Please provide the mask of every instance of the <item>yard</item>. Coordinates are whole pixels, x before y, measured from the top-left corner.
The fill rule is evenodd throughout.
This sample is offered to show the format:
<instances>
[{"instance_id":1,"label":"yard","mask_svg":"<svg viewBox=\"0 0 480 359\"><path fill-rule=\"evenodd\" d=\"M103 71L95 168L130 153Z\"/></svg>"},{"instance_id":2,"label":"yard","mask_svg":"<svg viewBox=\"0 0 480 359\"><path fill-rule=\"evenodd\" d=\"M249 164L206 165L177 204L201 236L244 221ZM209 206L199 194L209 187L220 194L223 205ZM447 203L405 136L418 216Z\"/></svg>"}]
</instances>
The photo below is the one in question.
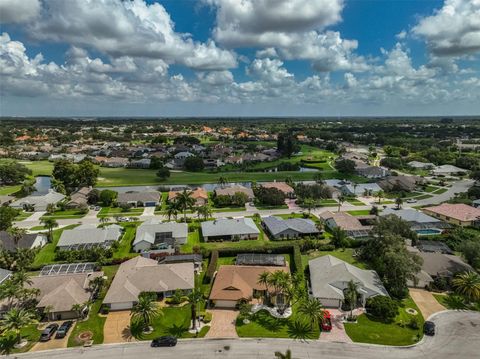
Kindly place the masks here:
<instances>
[{"instance_id":1,"label":"yard","mask_svg":"<svg viewBox=\"0 0 480 359\"><path fill-rule=\"evenodd\" d=\"M131 208L127 210L125 210L119 207L102 207L98 214L97 213L97 217L102 218L102 217L119 216L140 216L143 212L144 208Z\"/></svg>"},{"instance_id":2,"label":"yard","mask_svg":"<svg viewBox=\"0 0 480 359\"><path fill-rule=\"evenodd\" d=\"M345 250L323 251L313 251L307 254L302 255L302 262L304 267L308 266L308 261L315 258L327 255L331 255L340 259L348 263L358 267L362 269L368 269L367 264L364 262L358 260L353 256L354 250L350 248L346 248Z\"/></svg>"},{"instance_id":3,"label":"yard","mask_svg":"<svg viewBox=\"0 0 480 359\"><path fill-rule=\"evenodd\" d=\"M132 244L135 237L137 224L135 223L122 223L121 226L124 227L125 231L122 237L119 242L118 247L114 250L113 257L115 259L119 259L129 257L133 257L138 254L131 252Z\"/></svg>"},{"instance_id":4,"label":"yard","mask_svg":"<svg viewBox=\"0 0 480 359\"><path fill-rule=\"evenodd\" d=\"M38 268L44 265L56 262L55 261L55 249L58 242L60 238L62 232L65 230L72 229L78 225L71 225L63 228L59 229L53 231L53 238L51 242L46 245L36 254L35 259L32 265L33 268Z\"/></svg>"},{"instance_id":5,"label":"yard","mask_svg":"<svg viewBox=\"0 0 480 359\"><path fill-rule=\"evenodd\" d=\"M51 214L46 214L40 218L44 219L46 218L61 219L65 219L82 218L88 213L78 209L71 209L69 210L58 210L54 212Z\"/></svg>"},{"instance_id":6,"label":"yard","mask_svg":"<svg viewBox=\"0 0 480 359\"><path fill-rule=\"evenodd\" d=\"M29 351L38 341L40 339L41 331L37 329L38 325L37 324L33 324L28 326L21 329L20 334L22 338L28 341L27 345L26 345L22 348L12 350L12 353L23 353ZM11 333L5 333L1 334L11 338L15 338L15 334L13 332Z\"/></svg>"},{"instance_id":7,"label":"yard","mask_svg":"<svg viewBox=\"0 0 480 359\"><path fill-rule=\"evenodd\" d=\"M276 338L312 339L318 339L320 334L319 328L318 326L311 328L308 318L298 313L297 308L294 306L292 317L285 319L277 319L270 315L266 310L262 310L248 317L249 323L245 324L241 316L238 317L236 323L236 330L239 337L253 337Z\"/></svg>"},{"instance_id":8,"label":"yard","mask_svg":"<svg viewBox=\"0 0 480 359\"><path fill-rule=\"evenodd\" d=\"M402 301L399 309L399 313L392 323L384 323L371 318L367 314L363 314L358 317L358 323L349 323L345 324L345 329L350 338L355 342L368 343L374 344L403 346L413 344L419 341L423 335L423 327L424 319L415 303L410 297ZM414 329L410 328L409 323L412 318L417 318L418 329ZM418 314L412 315L405 311L409 308L416 310Z\"/></svg>"},{"instance_id":9,"label":"yard","mask_svg":"<svg viewBox=\"0 0 480 359\"><path fill-rule=\"evenodd\" d=\"M0 189L0 195L10 195L14 194L20 190L21 186L20 185L16 185L14 186L2 186Z\"/></svg>"}]
</instances>

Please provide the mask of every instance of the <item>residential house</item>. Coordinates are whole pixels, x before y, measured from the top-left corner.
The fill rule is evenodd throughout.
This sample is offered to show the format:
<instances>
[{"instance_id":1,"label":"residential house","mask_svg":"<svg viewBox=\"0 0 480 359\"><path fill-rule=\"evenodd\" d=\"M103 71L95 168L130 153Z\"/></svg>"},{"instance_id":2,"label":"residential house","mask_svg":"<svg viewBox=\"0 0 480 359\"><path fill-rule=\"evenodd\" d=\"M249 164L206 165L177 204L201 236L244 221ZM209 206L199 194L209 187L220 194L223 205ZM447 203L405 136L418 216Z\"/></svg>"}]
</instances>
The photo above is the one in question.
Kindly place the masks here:
<instances>
[{"instance_id":1,"label":"residential house","mask_svg":"<svg viewBox=\"0 0 480 359\"><path fill-rule=\"evenodd\" d=\"M191 191L191 196L195 201L195 206L202 206L208 204L208 194L206 190L200 187L197 187ZM170 201L175 200L175 198L183 191L172 191L174 190L168 192L168 200Z\"/></svg>"},{"instance_id":2,"label":"residential house","mask_svg":"<svg viewBox=\"0 0 480 359\"><path fill-rule=\"evenodd\" d=\"M28 249L41 248L47 243L47 239L46 235L39 233L28 233L23 235L16 244L13 237L6 231L0 231L0 247L10 252L14 252L18 249Z\"/></svg>"},{"instance_id":3,"label":"residential house","mask_svg":"<svg viewBox=\"0 0 480 359\"><path fill-rule=\"evenodd\" d=\"M453 255L454 253L450 248L448 245L441 241L427 240L418 240L416 244L416 248L421 252L436 253L440 253Z\"/></svg>"},{"instance_id":4,"label":"residential house","mask_svg":"<svg viewBox=\"0 0 480 359\"><path fill-rule=\"evenodd\" d=\"M207 158L203 160L204 166L207 169L211 169L220 167L224 165L224 164L220 159L216 158Z\"/></svg>"},{"instance_id":5,"label":"residential house","mask_svg":"<svg viewBox=\"0 0 480 359\"><path fill-rule=\"evenodd\" d=\"M355 184L347 183L349 184L344 184L340 187L340 191L344 194L348 196L372 196L382 190L380 186L376 183L363 183Z\"/></svg>"},{"instance_id":6,"label":"residential house","mask_svg":"<svg viewBox=\"0 0 480 359\"><path fill-rule=\"evenodd\" d=\"M294 190L291 186L284 182L268 182L266 183L261 183L260 185L265 188L275 188L279 190L284 193L287 198L294 198L295 194Z\"/></svg>"},{"instance_id":7,"label":"residential house","mask_svg":"<svg viewBox=\"0 0 480 359\"><path fill-rule=\"evenodd\" d=\"M446 164L446 165L437 166L433 169L432 173L435 175L445 176L449 176L461 174L464 174L469 171L466 170L453 165Z\"/></svg>"},{"instance_id":8,"label":"residential house","mask_svg":"<svg viewBox=\"0 0 480 359\"><path fill-rule=\"evenodd\" d=\"M389 208L385 208L380 214L380 216L384 216L393 215L398 217L407 222L410 226L412 230L417 231L418 234L426 233L433 234L428 232L428 230L438 230L438 235L445 229L450 227L450 225L438 219L428 215L420 211L410 208L397 209Z\"/></svg>"},{"instance_id":9,"label":"residential house","mask_svg":"<svg viewBox=\"0 0 480 359\"><path fill-rule=\"evenodd\" d=\"M128 167L133 168L145 169L149 169L151 164L151 159L149 158L142 158L144 159L132 160L128 165Z\"/></svg>"},{"instance_id":10,"label":"residential house","mask_svg":"<svg viewBox=\"0 0 480 359\"><path fill-rule=\"evenodd\" d=\"M249 201L253 201L254 197L254 194L252 189L241 185L230 185L232 186L224 187L217 187L215 190L215 195L218 196L233 196L237 193L243 193L247 196Z\"/></svg>"},{"instance_id":11,"label":"residential house","mask_svg":"<svg viewBox=\"0 0 480 359\"><path fill-rule=\"evenodd\" d=\"M243 163L243 157L239 155L231 155L227 157L226 157L224 161L226 164L230 164L239 165Z\"/></svg>"},{"instance_id":12,"label":"residential house","mask_svg":"<svg viewBox=\"0 0 480 359\"><path fill-rule=\"evenodd\" d=\"M190 157L194 157L195 156L193 153L186 151L182 151L175 154L173 160L173 164L175 168L182 168L184 165L186 159Z\"/></svg>"},{"instance_id":13,"label":"residential house","mask_svg":"<svg viewBox=\"0 0 480 359\"><path fill-rule=\"evenodd\" d=\"M289 273L288 266L278 267L280 266L260 266L238 265L222 265L218 270L213 284L209 299L218 308L235 308L243 301L250 302L254 297L263 296L267 289L265 285L259 283L259 277L262 273L267 272L272 273L280 270ZM276 303L276 299L283 300L280 296L277 299L272 291L271 293L273 302Z\"/></svg>"},{"instance_id":14,"label":"residential house","mask_svg":"<svg viewBox=\"0 0 480 359\"><path fill-rule=\"evenodd\" d=\"M155 219L152 219L141 224L137 229L136 236L133 245L133 250L136 252L143 252L151 249L160 250L164 250L166 253L173 254L180 245L186 243L188 235L188 226L186 223L168 222L162 223Z\"/></svg>"},{"instance_id":15,"label":"residential house","mask_svg":"<svg viewBox=\"0 0 480 359\"><path fill-rule=\"evenodd\" d=\"M89 288L89 284L94 278L103 276L103 272L97 272L50 275L42 275L29 278L32 282L26 286L30 288L35 288L39 290L39 295L36 297L38 302L36 306L39 310L46 312L49 320L65 320L78 318L79 313L71 308L75 305L85 305L85 310L87 309L85 303L91 299L92 293Z\"/></svg>"},{"instance_id":16,"label":"residential house","mask_svg":"<svg viewBox=\"0 0 480 359\"><path fill-rule=\"evenodd\" d=\"M96 247L102 247L107 248L120 239L124 228L116 224L112 224L101 228L96 228L93 224L92 226L84 225L81 227L63 231L57 244L57 248L63 250L75 250Z\"/></svg>"},{"instance_id":17,"label":"residential house","mask_svg":"<svg viewBox=\"0 0 480 359\"><path fill-rule=\"evenodd\" d=\"M320 232L315 224L316 223L309 219L299 218L292 218L284 219L279 217L273 216L269 216L262 219L263 226L266 230L271 238L276 239L292 239L312 235L318 235Z\"/></svg>"},{"instance_id":18,"label":"residential house","mask_svg":"<svg viewBox=\"0 0 480 359\"><path fill-rule=\"evenodd\" d=\"M202 234L205 242L212 241L234 240L249 239L257 239L260 233L260 232L254 221L250 218L236 218L232 219L226 218L222 218L212 221L202 222L201 224Z\"/></svg>"},{"instance_id":19,"label":"residential house","mask_svg":"<svg viewBox=\"0 0 480 359\"><path fill-rule=\"evenodd\" d=\"M310 275L311 295L319 300L324 307L335 308L340 308L345 300L345 291L348 287L348 283L352 281L356 283L358 287L358 302L361 306L365 306L367 299L377 296L388 296L388 292L383 285L377 273L372 270L364 270L354 266L331 255L325 255L309 261L308 266Z\"/></svg>"},{"instance_id":20,"label":"residential house","mask_svg":"<svg viewBox=\"0 0 480 359\"><path fill-rule=\"evenodd\" d=\"M122 206L127 205L135 207L155 207L159 205L161 200L161 195L158 191L144 192L137 192L131 191L133 192L119 193L117 199L117 205Z\"/></svg>"},{"instance_id":21,"label":"residential house","mask_svg":"<svg viewBox=\"0 0 480 359\"><path fill-rule=\"evenodd\" d=\"M356 172L360 175L367 178L374 179L383 178L389 176L390 174L389 170L383 167L375 166L357 166L356 168Z\"/></svg>"},{"instance_id":22,"label":"residential house","mask_svg":"<svg viewBox=\"0 0 480 359\"><path fill-rule=\"evenodd\" d=\"M195 286L194 274L195 276L194 264L190 262L165 264L159 264L156 260L137 256L121 264L104 299L103 303L108 306L111 310L127 310L132 308L138 301L138 296L143 292L152 292L156 293L159 299L166 297L172 296L176 290L181 290L187 293L193 290Z\"/></svg>"},{"instance_id":23,"label":"residential house","mask_svg":"<svg viewBox=\"0 0 480 359\"><path fill-rule=\"evenodd\" d=\"M426 207L422 209L422 210L429 215L447 222L451 224L462 226L469 226L478 227L480 224L480 208L476 208L462 203L456 204L444 203L438 206Z\"/></svg>"},{"instance_id":24,"label":"residential house","mask_svg":"<svg viewBox=\"0 0 480 359\"><path fill-rule=\"evenodd\" d=\"M165 264L180 263L189 262L194 264L194 269L196 273L198 273L202 271L202 264L203 258L201 254L197 254L193 253L195 254L183 254L163 256L158 259L159 260L159 264Z\"/></svg>"},{"instance_id":25,"label":"residential house","mask_svg":"<svg viewBox=\"0 0 480 359\"><path fill-rule=\"evenodd\" d=\"M65 199L65 195L62 194L50 189L47 193L43 194L33 194L23 198L17 199L19 200L13 201L10 205L11 207L22 210L27 208L33 206L34 211L46 211L48 205L53 204L55 205Z\"/></svg>"},{"instance_id":26,"label":"residential house","mask_svg":"<svg viewBox=\"0 0 480 359\"><path fill-rule=\"evenodd\" d=\"M119 168L126 167L129 163L129 162L128 158L118 157L96 157L96 162L100 164L100 165L104 167L115 168Z\"/></svg>"},{"instance_id":27,"label":"residential house","mask_svg":"<svg viewBox=\"0 0 480 359\"><path fill-rule=\"evenodd\" d=\"M372 227L372 223L374 219L374 216L353 216L348 213L344 212L336 212L326 211L319 216L325 221L325 225L331 229L338 227L345 231L350 238L357 239L364 239L369 238Z\"/></svg>"},{"instance_id":28,"label":"residential house","mask_svg":"<svg viewBox=\"0 0 480 359\"><path fill-rule=\"evenodd\" d=\"M401 175L397 176L390 176L378 182L378 184L384 191L388 192L401 191L405 191L410 192L415 190L418 185L423 184L425 180L421 177L417 176L410 176Z\"/></svg>"},{"instance_id":29,"label":"residential house","mask_svg":"<svg viewBox=\"0 0 480 359\"><path fill-rule=\"evenodd\" d=\"M407 163L408 166L413 169L424 170L428 170L433 168L436 166L432 163L429 163L416 161L412 161Z\"/></svg>"},{"instance_id":30,"label":"residential house","mask_svg":"<svg viewBox=\"0 0 480 359\"><path fill-rule=\"evenodd\" d=\"M91 191L92 191L92 187L83 187L78 190L72 193L69 200L66 205L66 208L72 209L73 208L79 208L84 206L88 206L88 197Z\"/></svg>"},{"instance_id":31,"label":"residential house","mask_svg":"<svg viewBox=\"0 0 480 359\"><path fill-rule=\"evenodd\" d=\"M288 265L284 255L280 254L253 253L240 253L242 254L237 254L235 263L236 265L265 266L273 266L284 267Z\"/></svg>"}]
</instances>

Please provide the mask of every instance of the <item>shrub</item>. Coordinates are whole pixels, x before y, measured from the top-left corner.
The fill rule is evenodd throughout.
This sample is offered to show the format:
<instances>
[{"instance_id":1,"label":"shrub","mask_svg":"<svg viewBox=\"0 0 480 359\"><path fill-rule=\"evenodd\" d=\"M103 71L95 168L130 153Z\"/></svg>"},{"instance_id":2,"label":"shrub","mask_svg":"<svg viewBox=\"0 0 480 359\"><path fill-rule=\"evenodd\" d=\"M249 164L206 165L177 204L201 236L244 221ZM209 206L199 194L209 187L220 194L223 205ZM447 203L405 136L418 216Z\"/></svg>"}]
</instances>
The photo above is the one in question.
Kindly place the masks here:
<instances>
[{"instance_id":1,"label":"shrub","mask_svg":"<svg viewBox=\"0 0 480 359\"><path fill-rule=\"evenodd\" d=\"M208 312L206 312L203 317L203 322L206 323L210 323L212 319L212 313Z\"/></svg>"},{"instance_id":2,"label":"shrub","mask_svg":"<svg viewBox=\"0 0 480 359\"><path fill-rule=\"evenodd\" d=\"M368 314L372 316L385 322L389 322L393 320L398 314L398 303L389 297L383 296L376 296L368 299L365 306Z\"/></svg>"},{"instance_id":3,"label":"shrub","mask_svg":"<svg viewBox=\"0 0 480 359\"><path fill-rule=\"evenodd\" d=\"M294 245L293 248L292 264L293 266L294 271L299 272L303 272L303 268L302 259L300 248L298 245Z\"/></svg>"},{"instance_id":4,"label":"shrub","mask_svg":"<svg viewBox=\"0 0 480 359\"><path fill-rule=\"evenodd\" d=\"M411 316L413 317L410 317L410 320L408 324L408 327L415 330L419 329L419 324L417 318L415 316Z\"/></svg>"},{"instance_id":5,"label":"shrub","mask_svg":"<svg viewBox=\"0 0 480 359\"><path fill-rule=\"evenodd\" d=\"M206 283L210 283L216 270L218 258L219 256L219 252L215 250L216 251L212 251L210 258L210 261L207 270L205 274L204 280Z\"/></svg>"}]
</instances>

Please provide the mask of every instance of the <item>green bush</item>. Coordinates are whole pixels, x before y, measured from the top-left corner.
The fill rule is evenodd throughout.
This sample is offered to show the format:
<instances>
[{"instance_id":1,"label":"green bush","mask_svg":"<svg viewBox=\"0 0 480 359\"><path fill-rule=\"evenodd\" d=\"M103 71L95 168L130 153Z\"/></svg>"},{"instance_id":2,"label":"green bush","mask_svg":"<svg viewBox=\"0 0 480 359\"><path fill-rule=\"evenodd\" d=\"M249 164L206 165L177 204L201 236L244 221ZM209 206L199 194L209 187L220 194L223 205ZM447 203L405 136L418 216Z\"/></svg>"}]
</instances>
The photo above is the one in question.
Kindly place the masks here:
<instances>
[{"instance_id":1,"label":"green bush","mask_svg":"<svg viewBox=\"0 0 480 359\"><path fill-rule=\"evenodd\" d=\"M204 279L205 283L210 283L216 270L219 254L220 253L216 250L211 252L210 260Z\"/></svg>"},{"instance_id":2,"label":"green bush","mask_svg":"<svg viewBox=\"0 0 480 359\"><path fill-rule=\"evenodd\" d=\"M206 323L210 323L212 319L212 313L208 312L206 312L203 317L203 322Z\"/></svg>"},{"instance_id":3,"label":"green bush","mask_svg":"<svg viewBox=\"0 0 480 359\"><path fill-rule=\"evenodd\" d=\"M368 299L365 307L368 315L370 315L384 322L391 322L398 314L398 303L389 297L385 296L377 296Z\"/></svg>"}]
</instances>

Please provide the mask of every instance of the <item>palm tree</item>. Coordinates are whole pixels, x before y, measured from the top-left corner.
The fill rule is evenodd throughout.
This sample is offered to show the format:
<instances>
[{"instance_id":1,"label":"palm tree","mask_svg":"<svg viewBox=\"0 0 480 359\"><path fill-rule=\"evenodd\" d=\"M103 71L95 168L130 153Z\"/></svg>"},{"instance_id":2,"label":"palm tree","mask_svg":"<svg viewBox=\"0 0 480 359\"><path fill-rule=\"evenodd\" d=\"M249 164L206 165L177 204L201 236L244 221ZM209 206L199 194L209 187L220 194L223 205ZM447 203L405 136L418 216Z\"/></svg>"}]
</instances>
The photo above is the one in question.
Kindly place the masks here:
<instances>
[{"instance_id":1,"label":"palm tree","mask_svg":"<svg viewBox=\"0 0 480 359\"><path fill-rule=\"evenodd\" d=\"M259 276L257 282L257 283L266 287L265 292L263 298L264 305L267 301L269 290L269 279L270 273L266 271L263 271Z\"/></svg>"},{"instance_id":2,"label":"palm tree","mask_svg":"<svg viewBox=\"0 0 480 359\"><path fill-rule=\"evenodd\" d=\"M20 333L21 329L37 322L35 315L33 312L26 310L22 308L11 308L0 320L0 327L2 331L13 331L16 335L17 340L15 341L20 344L21 338Z\"/></svg>"},{"instance_id":3,"label":"palm tree","mask_svg":"<svg viewBox=\"0 0 480 359\"><path fill-rule=\"evenodd\" d=\"M323 319L325 314L322 306L319 300L313 298L307 298L303 300L300 304L299 308L299 312L304 315L309 319L311 328L314 329L314 325L319 325Z\"/></svg>"},{"instance_id":4,"label":"palm tree","mask_svg":"<svg viewBox=\"0 0 480 359\"><path fill-rule=\"evenodd\" d=\"M203 299L203 293L198 289L193 289L191 293L187 296L189 304L191 305L191 309L192 329L195 330L196 328L197 306Z\"/></svg>"},{"instance_id":5,"label":"palm tree","mask_svg":"<svg viewBox=\"0 0 480 359\"><path fill-rule=\"evenodd\" d=\"M26 230L22 228L14 227L12 227L7 230L9 234L12 238L16 248L18 248L18 245L20 241L24 236L26 234Z\"/></svg>"},{"instance_id":6,"label":"palm tree","mask_svg":"<svg viewBox=\"0 0 480 359\"><path fill-rule=\"evenodd\" d=\"M357 283L352 280L351 279L348 283L347 287L345 290L344 295L350 305L350 318L354 317L353 316L353 311L355 308L357 303L358 295L358 283Z\"/></svg>"},{"instance_id":7,"label":"palm tree","mask_svg":"<svg viewBox=\"0 0 480 359\"><path fill-rule=\"evenodd\" d=\"M173 217L176 221L178 216L179 210L177 201L173 200L173 201L168 202L166 212L168 219L168 221L170 221L172 217Z\"/></svg>"},{"instance_id":8,"label":"palm tree","mask_svg":"<svg viewBox=\"0 0 480 359\"><path fill-rule=\"evenodd\" d=\"M103 216L99 218L100 223L104 225L110 222L110 218L106 216Z\"/></svg>"},{"instance_id":9,"label":"palm tree","mask_svg":"<svg viewBox=\"0 0 480 359\"><path fill-rule=\"evenodd\" d=\"M77 313L78 318L83 318L84 308L85 310L85 304L77 303L72 305L71 310Z\"/></svg>"},{"instance_id":10,"label":"palm tree","mask_svg":"<svg viewBox=\"0 0 480 359\"><path fill-rule=\"evenodd\" d=\"M275 357L278 359L293 359L291 352L292 351L288 349L284 355L282 352L276 351L275 353Z\"/></svg>"},{"instance_id":11,"label":"palm tree","mask_svg":"<svg viewBox=\"0 0 480 359\"><path fill-rule=\"evenodd\" d=\"M220 176L217 183L222 187L220 188L224 188L225 186L228 182L228 181L227 177L223 176Z\"/></svg>"},{"instance_id":12,"label":"palm tree","mask_svg":"<svg viewBox=\"0 0 480 359\"><path fill-rule=\"evenodd\" d=\"M12 277L12 282L22 287L26 284L30 285L33 283L30 276L25 270L20 270L22 271L15 272Z\"/></svg>"},{"instance_id":13,"label":"palm tree","mask_svg":"<svg viewBox=\"0 0 480 359\"><path fill-rule=\"evenodd\" d=\"M307 208L309 216L311 214L311 210L316 208L317 207L316 202L314 199L310 198L305 198L303 202L304 207Z\"/></svg>"},{"instance_id":14,"label":"palm tree","mask_svg":"<svg viewBox=\"0 0 480 359\"><path fill-rule=\"evenodd\" d=\"M353 189L354 190L353 193L355 197L356 195L356 189L358 186L359 185L355 182L352 183Z\"/></svg>"},{"instance_id":15,"label":"palm tree","mask_svg":"<svg viewBox=\"0 0 480 359\"><path fill-rule=\"evenodd\" d=\"M202 217L206 220L212 215L212 210L210 206L208 205L204 205L200 206L194 207L199 219Z\"/></svg>"},{"instance_id":16,"label":"palm tree","mask_svg":"<svg viewBox=\"0 0 480 359\"><path fill-rule=\"evenodd\" d=\"M457 293L464 296L468 301L473 302L480 300L480 275L472 271L459 274L452 280L452 285Z\"/></svg>"},{"instance_id":17,"label":"palm tree","mask_svg":"<svg viewBox=\"0 0 480 359\"><path fill-rule=\"evenodd\" d=\"M134 319L141 320L143 325L144 330L148 329L153 319L163 314L163 313L155 301L154 294L143 292L139 295L137 304L131 309L131 314Z\"/></svg>"},{"instance_id":18,"label":"palm tree","mask_svg":"<svg viewBox=\"0 0 480 359\"><path fill-rule=\"evenodd\" d=\"M340 195L340 197L339 195L337 199L338 203L338 213L340 210L342 205L345 201L346 199L344 195Z\"/></svg>"},{"instance_id":19,"label":"palm tree","mask_svg":"<svg viewBox=\"0 0 480 359\"><path fill-rule=\"evenodd\" d=\"M403 199L399 197L395 199L395 203L397 207L397 209L400 209L403 203Z\"/></svg>"},{"instance_id":20,"label":"palm tree","mask_svg":"<svg viewBox=\"0 0 480 359\"><path fill-rule=\"evenodd\" d=\"M50 242L53 240L53 228L54 228L58 227L58 223L54 218L50 218L46 217L48 218L42 218L40 221L48 231L48 238Z\"/></svg>"},{"instance_id":21,"label":"palm tree","mask_svg":"<svg viewBox=\"0 0 480 359\"><path fill-rule=\"evenodd\" d=\"M344 248L346 244L347 239L347 235L346 231L339 227L334 227L331 232L332 232L331 242L335 247L336 248L340 248L340 247Z\"/></svg>"},{"instance_id":22,"label":"palm tree","mask_svg":"<svg viewBox=\"0 0 480 359\"><path fill-rule=\"evenodd\" d=\"M378 204L381 204L381 200L384 196L384 191L381 190L377 192L378 202Z\"/></svg>"},{"instance_id":23,"label":"palm tree","mask_svg":"<svg viewBox=\"0 0 480 359\"><path fill-rule=\"evenodd\" d=\"M192 191L190 191L186 189L183 190L183 191L176 195L176 202L178 202L179 209L183 212L184 220L185 224L187 222L186 215L186 211L193 208L194 204L195 204L195 200L192 196Z\"/></svg>"},{"instance_id":24,"label":"palm tree","mask_svg":"<svg viewBox=\"0 0 480 359\"><path fill-rule=\"evenodd\" d=\"M56 208L55 204L51 203L49 203L46 208L46 212L51 215L52 214L54 213Z\"/></svg>"},{"instance_id":25,"label":"palm tree","mask_svg":"<svg viewBox=\"0 0 480 359\"><path fill-rule=\"evenodd\" d=\"M100 277L96 277L89 282L89 289L92 291L90 292L100 291L101 289L104 285L106 281L104 277L102 276L98 276Z\"/></svg>"}]
</instances>

